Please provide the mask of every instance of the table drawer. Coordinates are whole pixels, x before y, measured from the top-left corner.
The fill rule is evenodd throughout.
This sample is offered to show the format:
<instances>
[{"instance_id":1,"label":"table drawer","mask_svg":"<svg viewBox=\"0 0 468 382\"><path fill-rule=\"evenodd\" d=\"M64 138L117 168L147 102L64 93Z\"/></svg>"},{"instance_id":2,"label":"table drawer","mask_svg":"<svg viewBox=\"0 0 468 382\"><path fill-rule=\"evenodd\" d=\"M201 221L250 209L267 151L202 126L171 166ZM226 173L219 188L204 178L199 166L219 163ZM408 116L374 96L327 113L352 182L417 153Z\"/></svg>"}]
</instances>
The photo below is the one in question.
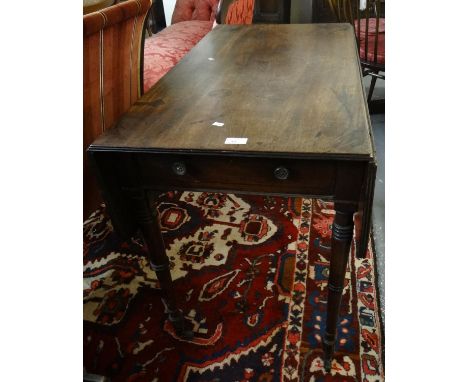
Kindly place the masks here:
<instances>
[{"instance_id":1,"label":"table drawer","mask_svg":"<svg viewBox=\"0 0 468 382\"><path fill-rule=\"evenodd\" d=\"M250 192L307 195L333 195L336 169L334 162L305 159L291 159L205 155L180 155L138 154L137 159L141 181L145 187L162 190L178 189L187 190L210 190L244 192Z\"/></svg>"}]
</instances>

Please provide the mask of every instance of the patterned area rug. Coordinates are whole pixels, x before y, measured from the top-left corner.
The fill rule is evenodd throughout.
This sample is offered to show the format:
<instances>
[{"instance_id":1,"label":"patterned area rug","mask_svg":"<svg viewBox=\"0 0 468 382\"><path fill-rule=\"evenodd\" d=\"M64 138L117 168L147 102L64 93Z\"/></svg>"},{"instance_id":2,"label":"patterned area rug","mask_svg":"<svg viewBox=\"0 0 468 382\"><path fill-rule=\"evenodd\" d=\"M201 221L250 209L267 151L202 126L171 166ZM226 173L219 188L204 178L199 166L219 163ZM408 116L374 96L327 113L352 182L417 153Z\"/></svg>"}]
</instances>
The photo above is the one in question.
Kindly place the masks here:
<instances>
[{"instance_id":1,"label":"patterned area rug","mask_svg":"<svg viewBox=\"0 0 468 382\"><path fill-rule=\"evenodd\" d=\"M381 337L373 262L373 253L370 248L365 259L349 261L335 356L330 375L323 371L321 340L325 325L329 249L334 212L332 203L314 199L288 198L193 192L160 194L154 206L159 211L163 233L178 298L195 334L191 341L178 338L164 314L165 308L159 297L159 284L145 257L145 247L139 236L122 243L113 232L111 223L104 209L95 212L84 224L84 369L88 372L107 376L113 381L240 381L244 382L263 381L384 381L381 354Z\"/></svg>"}]
</instances>

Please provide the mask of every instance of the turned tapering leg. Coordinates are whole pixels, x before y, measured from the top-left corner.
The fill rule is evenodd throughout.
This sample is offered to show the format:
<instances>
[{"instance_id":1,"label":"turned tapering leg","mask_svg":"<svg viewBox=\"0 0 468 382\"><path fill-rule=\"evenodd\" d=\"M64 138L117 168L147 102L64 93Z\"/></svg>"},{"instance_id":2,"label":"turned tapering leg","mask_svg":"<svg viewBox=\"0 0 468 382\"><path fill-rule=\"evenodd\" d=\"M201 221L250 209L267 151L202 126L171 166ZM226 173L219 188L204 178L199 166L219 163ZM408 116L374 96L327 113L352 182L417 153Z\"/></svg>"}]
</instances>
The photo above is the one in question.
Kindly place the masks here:
<instances>
[{"instance_id":1,"label":"turned tapering leg","mask_svg":"<svg viewBox=\"0 0 468 382\"><path fill-rule=\"evenodd\" d=\"M327 315L325 335L323 339L324 359L324 366L326 371L330 372L336 337L337 325L339 317L342 293L344 286L345 275L353 233L353 216L354 210L346 205L335 204L336 216L333 224L332 233L331 252L330 269L328 283L328 292Z\"/></svg>"},{"instance_id":2,"label":"turned tapering leg","mask_svg":"<svg viewBox=\"0 0 468 382\"><path fill-rule=\"evenodd\" d=\"M130 192L135 215L143 236L148 248L148 253L150 266L155 272L160 283L162 298L169 312L169 319L173 324L177 334L185 338L189 338L193 337L193 332L184 329L184 317L181 310L178 309L172 280L170 272L169 260L166 253L160 227L159 218L156 211L152 211L150 207L144 191L138 190Z\"/></svg>"}]
</instances>

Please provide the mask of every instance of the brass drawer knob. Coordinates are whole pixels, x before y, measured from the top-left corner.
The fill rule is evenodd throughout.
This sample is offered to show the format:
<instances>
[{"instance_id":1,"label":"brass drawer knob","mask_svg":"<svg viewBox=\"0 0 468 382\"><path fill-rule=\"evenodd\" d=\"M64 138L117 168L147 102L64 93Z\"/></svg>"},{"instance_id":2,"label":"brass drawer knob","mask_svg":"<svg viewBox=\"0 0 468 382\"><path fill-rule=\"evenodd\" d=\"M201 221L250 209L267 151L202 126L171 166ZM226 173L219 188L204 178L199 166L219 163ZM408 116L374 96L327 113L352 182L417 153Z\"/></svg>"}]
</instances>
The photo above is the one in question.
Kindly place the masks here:
<instances>
[{"instance_id":1,"label":"brass drawer knob","mask_svg":"<svg viewBox=\"0 0 468 382\"><path fill-rule=\"evenodd\" d=\"M175 174L181 176L186 174L186 166L184 162L174 162L172 166L172 170L173 170Z\"/></svg>"},{"instance_id":2,"label":"brass drawer knob","mask_svg":"<svg viewBox=\"0 0 468 382\"><path fill-rule=\"evenodd\" d=\"M283 166L278 166L274 171L274 175L277 179L282 180L286 180L289 176L289 171L287 168Z\"/></svg>"}]
</instances>

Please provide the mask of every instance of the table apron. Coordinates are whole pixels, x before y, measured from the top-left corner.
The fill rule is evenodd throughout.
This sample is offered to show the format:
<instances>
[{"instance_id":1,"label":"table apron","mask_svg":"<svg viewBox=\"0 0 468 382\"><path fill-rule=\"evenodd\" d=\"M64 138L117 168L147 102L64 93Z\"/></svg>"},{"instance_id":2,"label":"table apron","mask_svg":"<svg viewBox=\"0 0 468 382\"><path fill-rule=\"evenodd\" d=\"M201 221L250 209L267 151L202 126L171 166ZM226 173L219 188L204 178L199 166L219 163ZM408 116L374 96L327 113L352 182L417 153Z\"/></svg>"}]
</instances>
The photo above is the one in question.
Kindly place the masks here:
<instances>
[{"instance_id":1,"label":"table apron","mask_svg":"<svg viewBox=\"0 0 468 382\"><path fill-rule=\"evenodd\" d=\"M351 161L341 161L283 158L251 157L240 157L209 155L172 155L136 154L134 158L135 173L136 177L127 177L131 183L126 185L162 191L177 190L232 192L292 196L300 196L337 198L342 200L358 201L362 188L366 163Z\"/></svg>"},{"instance_id":2,"label":"table apron","mask_svg":"<svg viewBox=\"0 0 468 382\"><path fill-rule=\"evenodd\" d=\"M365 254L370 223L373 183L375 176L375 164L371 161L331 159L237 156L219 155L140 153L101 151L90 151L90 158L101 185L102 190L117 232L123 237L129 237L137 227L131 200L133 195L150 191L164 192L177 190L182 191L203 191L286 196L316 197L340 202L341 206L348 205L350 210L357 211L357 230L360 244L359 253Z\"/></svg>"}]
</instances>

